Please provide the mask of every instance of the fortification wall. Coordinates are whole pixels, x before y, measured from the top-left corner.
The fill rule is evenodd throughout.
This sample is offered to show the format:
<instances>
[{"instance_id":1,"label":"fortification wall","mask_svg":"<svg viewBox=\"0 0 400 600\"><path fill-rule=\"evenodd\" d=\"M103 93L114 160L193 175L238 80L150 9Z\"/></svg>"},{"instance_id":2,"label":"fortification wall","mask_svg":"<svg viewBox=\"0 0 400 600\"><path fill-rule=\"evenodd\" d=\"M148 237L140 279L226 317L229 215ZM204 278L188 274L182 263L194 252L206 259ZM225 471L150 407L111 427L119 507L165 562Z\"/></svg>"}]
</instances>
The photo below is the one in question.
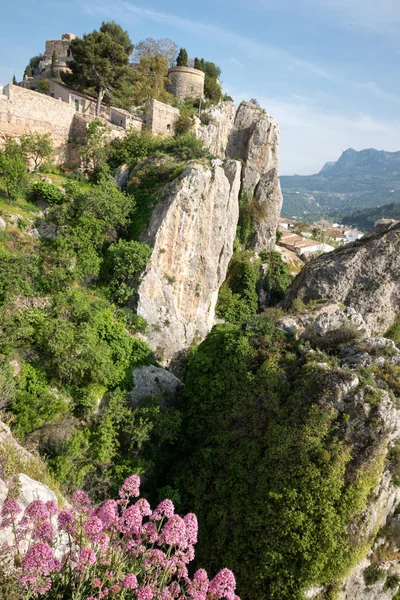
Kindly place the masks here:
<instances>
[{"instance_id":1,"label":"fortification wall","mask_svg":"<svg viewBox=\"0 0 400 600\"><path fill-rule=\"evenodd\" d=\"M163 135L173 135L176 122L180 115L180 113L178 109L166 104L160 102L156 100L152 100L152 101L146 116L146 129L150 131L154 134Z\"/></svg>"},{"instance_id":2,"label":"fortification wall","mask_svg":"<svg viewBox=\"0 0 400 600\"><path fill-rule=\"evenodd\" d=\"M174 67L169 70L168 76L170 81L170 91L177 97L183 100L186 98L204 98L204 87L205 73L199 70L189 67Z\"/></svg>"},{"instance_id":3,"label":"fortification wall","mask_svg":"<svg viewBox=\"0 0 400 600\"><path fill-rule=\"evenodd\" d=\"M73 107L63 102L31 90L8 84L3 91L4 96L0 103L0 134L16 138L27 133L34 132L50 134L54 145L56 162L60 164L66 162L68 157L68 141L75 112Z\"/></svg>"}]
</instances>

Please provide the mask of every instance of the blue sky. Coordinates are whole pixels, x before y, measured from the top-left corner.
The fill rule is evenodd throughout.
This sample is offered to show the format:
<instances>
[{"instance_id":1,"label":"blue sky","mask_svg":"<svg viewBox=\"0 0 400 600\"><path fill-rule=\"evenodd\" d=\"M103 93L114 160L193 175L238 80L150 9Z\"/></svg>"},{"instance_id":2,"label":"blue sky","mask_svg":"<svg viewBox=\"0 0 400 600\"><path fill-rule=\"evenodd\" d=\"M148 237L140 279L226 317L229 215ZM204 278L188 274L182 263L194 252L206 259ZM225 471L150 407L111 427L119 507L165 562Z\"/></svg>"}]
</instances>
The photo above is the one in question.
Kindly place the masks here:
<instances>
[{"instance_id":1,"label":"blue sky","mask_svg":"<svg viewBox=\"0 0 400 600\"><path fill-rule=\"evenodd\" d=\"M202 56L221 65L224 90L238 101L256 97L262 106L279 121L281 129L281 174L306 174L318 171L326 161L337 159L341 152L349 147L360 149L371 147L393 151L400 150L400 80L399 76L400 52L400 0L203 0L193 3L181 0L137 0L133 1L109 0L64 1L52 0L20 0L14 3L3 0L0 15L0 83L7 84L15 73L20 78L30 57L44 51L45 39L60 38L62 33L71 32L80 35L99 27L102 20L114 20L127 29L134 43L148 36L155 38L169 37L188 50L190 56Z\"/></svg>"}]
</instances>

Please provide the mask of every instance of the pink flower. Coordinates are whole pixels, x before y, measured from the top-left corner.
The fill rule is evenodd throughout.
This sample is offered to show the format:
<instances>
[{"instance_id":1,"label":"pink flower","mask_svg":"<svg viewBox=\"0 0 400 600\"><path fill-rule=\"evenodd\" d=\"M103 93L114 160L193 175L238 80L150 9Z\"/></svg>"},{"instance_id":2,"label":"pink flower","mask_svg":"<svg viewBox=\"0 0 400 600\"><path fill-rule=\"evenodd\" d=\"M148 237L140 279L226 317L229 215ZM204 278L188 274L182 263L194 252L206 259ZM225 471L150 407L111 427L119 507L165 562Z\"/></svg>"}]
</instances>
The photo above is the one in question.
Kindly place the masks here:
<instances>
[{"instance_id":1,"label":"pink flower","mask_svg":"<svg viewBox=\"0 0 400 600\"><path fill-rule=\"evenodd\" d=\"M138 497L140 493L139 491L140 487L140 479L138 475L132 475L125 480L122 486L119 491L119 495L121 499L126 499L130 497Z\"/></svg>"},{"instance_id":2,"label":"pink flower","mask_svg":"<svg viewBox=\"0 0 400 600\"><path fill-rule=\"evenodd\" d=\"M17 501L13 499L8 499L4 504L2 508L1 513L2 519L0 523L0 529L7 527L13 524L17 515L22 511L22 509Z\"/></svg>"},{"instance_id":3,"label":"pink flower","mask_svg":"<svg viewBox=\"0 0 400 600\"><path fill-rule=\"evenodd\" d=\"M81 491L76 491L72 498L72 505L75 509L83 512L87 512L91 505L91 502L88 496L85 492Z\"/></svg>"},{"instance_id":4,"label":"pink flower","mask_svg":"<svg viewBox=\"0 0 400 600\"><path fill-rule=\"evenodd\" d=\"M102 583L100 578L97 577L93 579L92 584L93 587L101 587Z\"/></svg>"},{"instance_id":5,"label":"pink flower","mask_svg":"<svg viewBox=\"0 0 400 600\"><path fill-rule=\"evenodd\" d=\"M22 567L24 574L33 576L36 579L41 576L46 576L59 567L58 561L55 561L51 548L44 542L38 542L29 549L24 558L22 563Z\"/></svg>"},{"instance_id":6,"label":"pink flower","mask_svg":"<svg viewBox=\"0 0 400 600\"><path fill-rule=\"evenodd\" d=\"M236 583L235 578L231 570L225 568L220 571L209 584L209 592L212 599L218 600L224 598L228 600L234 600Z\"/></svg>"},{"instance_id":7,"label":"pink flower","mask_svg":"<svg viewBox=\"0 0 400 600\"><path fill-rule=\"evenodd\" d=\"M22 509L16 499L9 499L4 503L1 511L1 515L2 517L11 516L15 516L19 514L22 510Z\"/></svg>"},{"instance_id":8,"label":"pink flower","mask_svg":"<svg viewBox=\"0 0 400 600\"><path fill-rule=\"evenodd\" d=\"M45 503L49 513L50 517L55 516L58 512L58 506L56 502L52 500L50 500Z\"/></svg>"},{"instance_id":9,"label":"pink flower","mask_svg":"<svg viewBox=\"0 0 400 600\"><path fill-rule=\"evenodd\" d=\"M29 504L25 510L25 516L27 516L33 521L38 522L43 521L49 518L49 511L46 505L43 501L39 500L35 500Z\"/></svg>"},{"instance_id":10,"label":"pink flower","mask_svg":"<svg viewBox=\"0 0 400 600\"><path fill-rule=\"evenodd\" d=\"M96 555L92 548L83 548L80 553L79 558L79 562L78 567L82 570L88 566L94 564L96 561Z\"/></svg>"},{"instance_id":11,"label":"pink flower","mask_svg":"<svg viewBox=\"0 0 400 600\"><path fill-rule=\"evenodd\" d=\"M187 590L189 597L195 600L206 600L209 583L207 572L203 569L200 569L195 572L192 582L188 585Z\"/></svg>"},{"instance_id":12,"label":"pink flower","mask_svg":"<svg viewBox=\"0 0 400 600\"><path fill-rule=\"evenodd\" d=\"M54 529L52 525L49 521L44 521L37 526L33 534L33 538L46 542L50 544L54 542L55 534Z\"/></svg>"},{"instance_id":13,"label":"pink flower","mask_svg":"<svg viewBox=\"0 0 400 600\"><path fill-rule=\"evenodd\" d=\"M125 533L134 533L135 529L141 526L142 522L142 517L139 509L135 504L125 510L122 516L119 520L117 527L120 532Z\"/></svg>"},{"instance_id":14,"label":"pink flower","mask_svg":"<svg viewBox=\"0 0 400 600\"><path fill-rule=\"evenodd\" d=\"M186 527L185 523L183 519L177 515L173 515L165 524L163 528L159 537L159 543L174 546L184 549L187 547L186 532Z\"/></svg>"},{"instance_id":15,"label":"pink flower","mask_svg":"<svg viewBox=\"0 0 400 600\"><path fill-rule=\"evenodd\" d=\"M171 518L174 513L174 506L171 500L167 499L160 503L156 509L153 513L151 518L154 520L160 520L165 517L166 518Z\"/></svg>"},{"instance_id":16,"label":"pink flower","mask_svg":"<svg viewBox=\"0 0 400 600\"><path fill-rule=\"evenodd\" d=\"M166 557L165 553L158 549L154 549L149 551L146 557L145 562L145 566L147 570L154 566L164 569L166 566Z\"/></svg>"},{"instance_id":17,"label":"pink flower","mask_svg":"<svg viewBox=\"0 0 400 600\"><path fill-rule=\"evenodd\" d=\"M126 589L136 589L138 584L136 576L132 573L128 573L125 577L122 583L123 587Z\"/></svg>"},{"instance_id":18,"label":"pink flower","mask_svg":"<svg viewBox=\"0 0 400 600\"><path fill-rule=\"evenodd\" d=\"M92 596L88 597L87 596L86 600L96 600L96 598Z\"/></svg>"},{"instance_id":19,"label":"pink flower","mask_svg":"<svg viewBox=\"0 0 400 600\"><path fill-rule=\"evenodd\" d=\"M103 528L103 523L98 517L94 516L87 520L85 527L85 532L91 542L97 542L99 538L99 534L100 534Z\"/></svg>"},{"instance_id":20,"label":"pink flower","mask_svg":"<svg viewBox=\"0 0 400 600\"><path fill-rule=\"evenodd\" d=\"M142 517L146 516L150 516L152 513L151 508L149 503L146 499L140 498L135 504L135 505L138 509Z\"/></svg>"},{"instance_id":21,"label":"pink flower","mask_svg":"<svg viewBox=\"0 0 400 600\"><path fill-rule=\"evenodd\" d=\"M64 531L72 533L74 529L73 527L74 519L72 513L66 510L63 510L59 513L58 518L58 528L62 531Z\"/></svg>"},{"instance_id":22,"label":"pink flower","mask_svg":"<svg viewBox=\"0 0 400 600\"><path fill-rule=\"evenodd\" d=\"M146 539L152 544L156 542L158 538L158 535L156 525L152 522L147 522L142 528L142 537Z\"/></svg>"},{"instance_id":23,"label":"pink flower","mask_svg":"<svg viewBox=\"0 0 400 600\"><path fill-rule=\"evenodd\" d=\"M193 545L197 543L198 523L196 515L192 513L188 513L183 519L185 523L186 527L186 535L187 541L189 545Z\"/></svg>"},{"instance_id":24,"label":"pink flower","mask_svg":"<svg viewBox=\"0 0 400 600\"><path fill-rule=\"evenodd\" d=\"M136 594L138 600L152 600L153 598L153 592L151 586L147 586L137 589Z\"/></svg>"},{"instance_id":25,"label":"pink flower","mask_svg":"<svg viewBox=\"0 0 400 600\"><path fill-rule=\"evenodd\" d=\"M98 510L96 514L103 523L105 527L109 527L114 524L117 518L118 518L117 505L114 500L107 500Z\"/></svg>"},{"instance_id":26,"label":"pink flower","mask_svg":"<svg viewBox=\"0 0 400 600\"><path fill-rule=\"evenodd\" d=\"M117 584L113 584L115 585L111 586L111 589L113 593L118 593L121 589L121 587Z\"/></svg>"}]
</instances>

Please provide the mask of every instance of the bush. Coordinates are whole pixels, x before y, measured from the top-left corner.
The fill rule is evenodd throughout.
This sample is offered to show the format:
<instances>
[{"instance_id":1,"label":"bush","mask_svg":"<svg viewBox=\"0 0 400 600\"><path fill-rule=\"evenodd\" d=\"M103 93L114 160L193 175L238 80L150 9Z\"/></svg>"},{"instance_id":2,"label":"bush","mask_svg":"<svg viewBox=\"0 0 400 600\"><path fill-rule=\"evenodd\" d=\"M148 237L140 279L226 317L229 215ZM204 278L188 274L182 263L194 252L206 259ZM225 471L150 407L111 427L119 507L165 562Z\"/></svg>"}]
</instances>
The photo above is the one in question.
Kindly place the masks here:
<instances>
[{"instance_id":1,"label":"bush","mask_svg":"<svg viewBox=\"0 0 400 600\"><path fill-rule=\"evenodd\" d=\"M156 139L148 132L132 132L122 138L114 140L111 144L108 161L111 168L116 168L123 164L133 165L138 160L152 154L157 145Z\"/></svg>"},{"instance_id":2,"label":"bush","mask_svg":"<svg viewBox=\"0 0 400 600\"><path fill-rule=\"evenodd\" d=\"M364 570L363 575L365 582L367 586L372 585L385 578L387 573L376 565L372 564Z\"/></svg>"},{"instance_id":3,"label":"bush","mask_svg":"<svg viewBox=\"0 0 400 600\"><path fill-rule=\"evenodd\" d=\"M31 187L31 196L33 200L41 199L48 203L50 206L55 205L62 204L65 200L64 194L60 191L58 187L51 183L43 181L35 181Z\"/></svg>"},{"instance_id":4,"label":"bush","mask_svg":"<svg viewBox=\"0 0 400 600\"><path fill-rule=\"evenodd\" d=\"M48 79L44 79L40 81L39 81L37 89L38 92L43 94L48 95L50 94L50 80Z\"/></svg>"},{"instance_id":5,"label":"bush","mask_svg":"<svg viewBox=\"0 0 400 600\"><path fill-rule=\"evenodd\" d=\"M259 262L251 262L249 252L235 253L228 268L227 280L220 289L218 300L216 307L216 314L227 321L235 324L239 324L247 320L257 313L258 307L258 297L257 288L259 276Z\"/></svg>"},{"instance_id":6,"label":"bush","mask_svg":"<svg viewBox=\"0 0 400 600\"><path fill-rule=\"evenodd\" d=\"M269 304L274 305L281 301L283 299L292 279L289 273L289 266L283 261L280 253L275 251L260 252L260 258L263 263L268 265L268 269L263 282L263 286L265 290L269 295Z\"/></svg>"},{"instance_id":7,"label":"bush","mask_svg":"<svg viewBox=\"0 0 400 600\"><path fill-rule=\"evenodd\" d=\"M114 300L119 303L125 303L133 294L135 285L138 281L139 276L145 267L151 255L151 250L149 246L140 242L119 240L118 243L111 245L108 249L103 269L104 273L104 277L108 283L111 294Z\"/></svg>"},{"instance_id":8,"label":"bush","mask_svg":"<svg viewBox=\"0 0 400 600\"><path fill-rule=\"evenodd\" d=\"M120 597L146 599L154 597L172 598L181 593L186 597L201 596L208 600L239 597L234 595L236 584L233 572L223 568L210 582L205 571L199 568L189 580L187 565L193 560L198 528L196 516L190 512L183 519L174 513L174 506L170 500L164 500L153 512L145 499L134 500L139 496L140 477L134 475L127 478L119 491L119 501L109 500L99 507L93 507L86 493L80 490L73 495L71 510L59 510L55 502L32 501L24 511L21 525L22 508L16 500L8 499L3 506L0 529L11 526L17 534L13 543L1 552L3 561L13 561L14 555L20 556L14 571L2 573L0 591L7 589L7 597L18 600L42 597L51 600L69 597L80 600L111 594ZM61 536L68 539L69 544L63 546L63 557L61 564L54 556Z\"/></svg>"},{"instance_id":9,"label":"bush","mask_svg":"<svg viewBox=\"0 0 400 600\"><path fill-rule=\"evenodd\" d=\"M28 182L28 171L25 159L20 146L15 141L10 138L6 138L5 146L0 152L0 175L4 183L9 202L15 201L26 189Z\"/></svg>"},{"instance_id":10,"label":"bush","mask_svg":"<svg viewBox=\"0 0 400 600\"><path fill-rule=\"evenodd\" d=\"M181 114L178 118L175 123L175 131L174 131L177 136L189 133L193 128L194 123L191 117L187 116Z\"/></svg>"}]
</instances>

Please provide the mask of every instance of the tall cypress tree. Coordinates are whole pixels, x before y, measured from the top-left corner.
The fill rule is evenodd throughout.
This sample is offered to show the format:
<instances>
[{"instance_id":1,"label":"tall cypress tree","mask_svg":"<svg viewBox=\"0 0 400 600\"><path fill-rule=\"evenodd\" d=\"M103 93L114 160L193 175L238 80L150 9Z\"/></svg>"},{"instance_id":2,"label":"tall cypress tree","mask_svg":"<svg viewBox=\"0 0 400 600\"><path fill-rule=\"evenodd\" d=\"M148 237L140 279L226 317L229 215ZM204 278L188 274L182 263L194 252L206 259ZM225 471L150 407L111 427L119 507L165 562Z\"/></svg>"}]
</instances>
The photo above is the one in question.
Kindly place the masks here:
<instances>
[{"instance_id":1,"label":"tall cypress tree","mask_svg":"<svg viewBox=\"0 0 400 600\"><path fill-rule=\"evenodd\" d=\"M186 67L188 66L188 54L186 50L187 49L181 48L177 58L177 66Z\"/></svg>"}]
</instances>

